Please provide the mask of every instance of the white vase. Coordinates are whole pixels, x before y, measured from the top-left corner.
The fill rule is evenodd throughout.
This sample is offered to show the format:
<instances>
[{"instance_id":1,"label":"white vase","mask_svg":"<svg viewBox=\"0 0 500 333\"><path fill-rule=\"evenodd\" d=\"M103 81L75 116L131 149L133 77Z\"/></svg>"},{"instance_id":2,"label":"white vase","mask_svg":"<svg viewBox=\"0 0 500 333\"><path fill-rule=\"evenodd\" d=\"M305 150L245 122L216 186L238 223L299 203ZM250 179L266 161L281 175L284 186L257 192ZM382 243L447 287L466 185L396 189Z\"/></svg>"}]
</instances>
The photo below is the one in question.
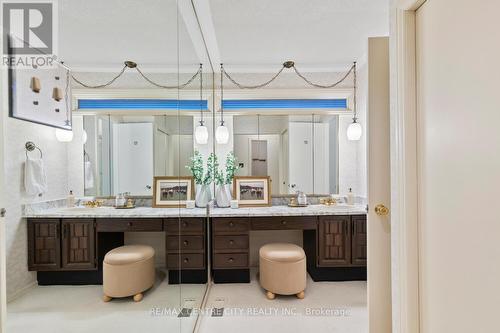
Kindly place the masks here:
<instances>
[{"instance_id":1,"label":"white vase","mask_svg":"<svg viewBox=\"0 0 500 333\"><path fill-rule=\"evenodd\" d=\"M216 198L217 206L222 208L229 207L230 207L231 199L232 199L231 192L231 187L228 183L224 185L218 185L216 191Z\"/></svg>"},{"instance_id":2,"label":"white vase","mask_svg":"<svg viewBox=\"0 0 500 333\"><path fill-rule=\"evenodd\" d=\"M196 194L195 201L196 207L203 208L205 208L210 200L211 200L211 195L210 186L208 185L198 185L200 184L196 185Z\"/></svg>"}]
</instances>

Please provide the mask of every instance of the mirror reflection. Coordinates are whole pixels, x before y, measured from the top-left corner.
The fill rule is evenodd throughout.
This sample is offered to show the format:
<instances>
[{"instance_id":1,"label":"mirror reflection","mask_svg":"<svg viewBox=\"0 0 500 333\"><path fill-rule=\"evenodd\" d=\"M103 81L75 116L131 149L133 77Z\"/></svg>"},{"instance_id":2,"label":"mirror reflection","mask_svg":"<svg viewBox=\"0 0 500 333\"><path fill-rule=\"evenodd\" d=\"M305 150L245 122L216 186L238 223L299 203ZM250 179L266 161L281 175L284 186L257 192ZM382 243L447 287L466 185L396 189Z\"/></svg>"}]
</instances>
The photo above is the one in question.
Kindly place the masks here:
<instances>
[{"instance_id":1,"label":"mirror reflection","mask_svg":"<svg viewBox=\"0 0 500 333\"><path fill-rule=\"evenodd\" d=\"M234 139L234 154L238 159L240 168L236 174L240 176L270 176L272 181L272 194L277 195L295 194L299 191L311 194L325 194L338 193L338 115L332 115L264 115L235 115L233 119Z\"/></svg>"},{"instance_id":2,"label":"mirror reflection","mask_svg":"<svg viewBox=\"0 0 500 333\"><path fill-rule=\"evenodd\" d=\"M190 173L185 167L193 153L193 116L175 116L171 115L149 116L130 115L125 116L111 115L85 115L84 120L84 128L87 134L87 141L85 145L85 159L84 163L85 183L85 196L111 196L121 193L129 193L136 196L152 195L153 176L186 176Z\"/></svg>"}]
</instances>

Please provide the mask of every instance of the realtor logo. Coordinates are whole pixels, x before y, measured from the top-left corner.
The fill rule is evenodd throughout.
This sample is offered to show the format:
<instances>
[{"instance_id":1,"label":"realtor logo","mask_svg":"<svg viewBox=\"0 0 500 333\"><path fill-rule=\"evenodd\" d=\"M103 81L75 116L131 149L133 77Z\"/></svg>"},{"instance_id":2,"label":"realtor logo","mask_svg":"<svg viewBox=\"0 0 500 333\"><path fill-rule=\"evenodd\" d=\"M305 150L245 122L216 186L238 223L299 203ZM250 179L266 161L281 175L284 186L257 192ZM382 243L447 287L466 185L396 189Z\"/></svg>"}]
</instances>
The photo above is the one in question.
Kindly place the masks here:
<instances>
[{"instance_id":1,"label":"realtor logo","mask_svg":"<svg viewBox=\"0 0 500 333\"><path fill-rule=\"evenodd\" d=\"M3 3L3 30L11 37L10 42L10 46L11 52L18 55L23 54L38 54L42 53L49 54L53 54L53 38L54 26L53 3L30 3L12 2L10 3ZM6 38L4 41L4 54L9 53L9 46Z\"/></svg>"},{"instance_id":2,"label":"realtor logo","mask_svg":"<svg viewBox=\"0 0 500 333\"><path fill-rule=\"evenodd\" d=\"M56 58L57 47L57 2L48 0L35 2L26 2L15 0L8 1L2 1L2 24L3 54L1 66L11 68L23 68L52 67Z\"/></svg>"}]
</instances>

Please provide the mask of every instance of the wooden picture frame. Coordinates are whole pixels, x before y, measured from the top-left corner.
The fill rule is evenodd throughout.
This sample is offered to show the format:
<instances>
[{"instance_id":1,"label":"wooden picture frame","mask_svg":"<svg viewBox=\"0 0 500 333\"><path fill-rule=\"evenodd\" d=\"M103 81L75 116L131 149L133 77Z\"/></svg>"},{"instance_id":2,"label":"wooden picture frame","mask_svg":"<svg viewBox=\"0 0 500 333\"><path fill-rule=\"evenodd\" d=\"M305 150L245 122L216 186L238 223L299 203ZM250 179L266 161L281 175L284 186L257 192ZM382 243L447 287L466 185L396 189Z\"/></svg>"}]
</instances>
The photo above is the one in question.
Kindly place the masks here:
<instances>
[{"instance_id":1,"label":"wooden picture frame","mask_svg":"<svg viewBox=\"0 0 500 333\"><path fill-rule=\"evenodd\" d=\"M238 200L238 205L244 207L266 207L272 205L271 196L271 180L269 176L235 176L233 179L233 199ZM262 190L262 194L259 194L260 187ZM246 186L246 188L242 188L242 186ZM247 194L250 190L251 194Z\"/></svg>"},{"instance_id":2,"label":"wooden picture frame","mask_svg":"<svg viewBox=\"0 0 500 333\"><path fill-rule=\"evenodd\" d=\"M186 200L193 200L194 196L194 182L193 177L186 176L181 176L177 177L173 176L158 176L154 177L153 188L153 200L152 207L157 208L186 208ZM180 192L175 188L179 186L185 186L186 193L184 194L182 189L179 195L182 196L179 198L175 198L176 193Z\"/></svg>"}]
</instances>

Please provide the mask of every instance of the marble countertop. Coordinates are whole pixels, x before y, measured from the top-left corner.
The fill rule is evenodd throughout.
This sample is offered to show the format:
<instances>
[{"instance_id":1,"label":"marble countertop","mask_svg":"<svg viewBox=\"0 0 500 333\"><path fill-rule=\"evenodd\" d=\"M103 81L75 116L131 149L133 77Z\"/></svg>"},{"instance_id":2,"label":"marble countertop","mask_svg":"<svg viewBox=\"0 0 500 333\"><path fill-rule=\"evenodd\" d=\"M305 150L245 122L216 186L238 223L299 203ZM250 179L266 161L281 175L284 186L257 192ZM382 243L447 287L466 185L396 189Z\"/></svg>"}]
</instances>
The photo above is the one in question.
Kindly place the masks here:
<instances>
[{"instance_id":1,"label":"marble countertop","mask_svg":"<svg viewBox=\"0 0 500 333\"><path fill-rule=\"evenodd\" d=\"M162 208L138 207L131 209L116 209L112 207L86 208L74 207L72 208L51 208L34 212L26 213L23 217L30 218L149 218L180 217L206 217L206 208L201 208L190 209L182 208Z\"/></svg>"},{"instance_id":2,"label":"marble countertop","mask_svg":"<svg viewBox=\"0 0 500 333\"><path fill-rule=\"evenodd\" d=\"M360 215L367 214L366 205L352 205L340 204L335 206L315 205L310 205L306 207L270 206L272 207L254 207L233 209L221 208L215 208L211 210L210 215L212 217L235 217L256 216L254 217L263 216L301 216L324 215Z\"/></svg>"},{"instance_id":3,"label":"marble countertop","mask_svg":"<svg viewBox=\"0 0 500 333\"><path fill-rule=\"evenodd\" d=\"M180 217L206 217L207 210L203 208L188 209L182 208L162 208L140 207L132 209L116 209L111 207L91 208L83 208L75 207L73 208L52 208L25 213L24 217L29 218L149 218ZM350 205L340 204L335 206L315 205L311 205L307 207L294 208L286 206L256 207L232 209L230 208L213 208L209 211L211 217L279 216L300 216L323 215L358 215L367 214L366 205Z\"/></svg>"}]
</instances>

